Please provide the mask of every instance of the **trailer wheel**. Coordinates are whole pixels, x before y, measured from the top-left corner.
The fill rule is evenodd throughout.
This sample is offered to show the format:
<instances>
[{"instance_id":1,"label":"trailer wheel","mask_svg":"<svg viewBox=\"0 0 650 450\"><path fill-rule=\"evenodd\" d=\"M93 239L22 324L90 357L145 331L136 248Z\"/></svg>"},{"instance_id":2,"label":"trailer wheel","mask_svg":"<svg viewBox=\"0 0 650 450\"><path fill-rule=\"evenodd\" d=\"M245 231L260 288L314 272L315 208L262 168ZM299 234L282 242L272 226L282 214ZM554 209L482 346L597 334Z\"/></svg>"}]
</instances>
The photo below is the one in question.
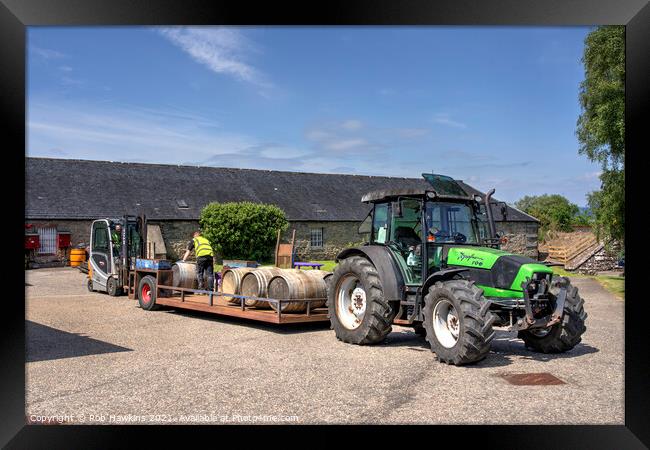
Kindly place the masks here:
<instances>
[{"instance_id":1,"label":"trailer wheel","mask_svg":"<svg viewBox=\"0 0 650 450\"><path fill-rule=\"evenodd\" d=\"M551 293L557 296L561 286L567 287L567 293L564 310L564 316L561 321L548 329L540 330L523 330L518 333L518 337L522 339L526 347L536 352L549 353L560 353L570 350L580 343L582 334L586 331L585 322L587 315L583 308L584 302L578 293L578 289L574 286L572 286L569 279L565 277L556 277L552 282L550 289Z\"/></svg>"},{"instance_id":2,"label":"trailer wheel","mask_svg":"<svg viewBox=\"0 0 650 450\"><path fill-rule=\"evenodd\" d=\"M158 309L158 305L156 305L156 280L151 276L147 275L141 279L138 289L138 301L141 308L148 311L154 310Z\"/></svg>"},{"instance_id":3,"label":"trailer wheel","mask_svg":"<svg viewBox=\"0 0 650 450\"><path fill-rule=\"evenodd\" d=\"M109 277L107 280L107 291L110 296L120 296L122 293L122 288L118 286L118 284L117 280L113 277Z\"/></svg>"},{"instance_id":4,"label":"trailer wheel","mask_svg":"<svg viewBox=\"0 0 650 450\"><path fill-rule=\"evenodd\" d=\"M391 324L397 312L395 308L384 299L382 283L376 269L370 261L360 256L352 256L341 261L337 266L331 278L330 287L328 294L328 315L337 338L344 342L361 345L378 343L384 340L392 329Z\"/></svg>"},{"instance_id":5,"label":"trailer wheel","mask_svg":"<svg viewBox=\"0 0 650 450\"><path fill-rule=\"evenodd\" d=\"M431 344L431 350L436 353L438 360L447 364L462 365L479 361L485 357L489 351L491 342L495 334L492 327L496 317L489 311L490 302L486 300L481 289L475 286L472 281L457 279L443 282L439 281L432 285L424 299L424 306L423 310L426 339Z\"/></svg>"}]
</instances>

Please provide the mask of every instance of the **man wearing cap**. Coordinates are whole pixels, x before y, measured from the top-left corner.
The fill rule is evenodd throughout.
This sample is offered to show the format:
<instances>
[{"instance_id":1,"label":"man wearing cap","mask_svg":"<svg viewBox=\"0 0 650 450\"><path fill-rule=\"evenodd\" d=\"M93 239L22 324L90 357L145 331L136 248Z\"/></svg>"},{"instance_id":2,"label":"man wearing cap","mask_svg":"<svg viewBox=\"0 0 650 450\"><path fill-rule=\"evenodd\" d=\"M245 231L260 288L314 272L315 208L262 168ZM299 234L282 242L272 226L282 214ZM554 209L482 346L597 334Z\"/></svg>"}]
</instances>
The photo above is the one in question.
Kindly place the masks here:
<instances>
[{"instance_id":1,"label":"man wearing cap","mask_svg":"<svg viewBox=\"0 0 650 450\"><path fill-rule=\"evenodd\" d=\"M207 272L208 280L208 290L213 290L214 286L213 259L214 254L208 239L202 236L200 231L193 232L193 239L188 244L187 249L181 261L186 261L192 250L194 251L197 259L197 269L198 289L202 290L207 288L204 285L204 272Z\"/></svg>"}]
</instances>

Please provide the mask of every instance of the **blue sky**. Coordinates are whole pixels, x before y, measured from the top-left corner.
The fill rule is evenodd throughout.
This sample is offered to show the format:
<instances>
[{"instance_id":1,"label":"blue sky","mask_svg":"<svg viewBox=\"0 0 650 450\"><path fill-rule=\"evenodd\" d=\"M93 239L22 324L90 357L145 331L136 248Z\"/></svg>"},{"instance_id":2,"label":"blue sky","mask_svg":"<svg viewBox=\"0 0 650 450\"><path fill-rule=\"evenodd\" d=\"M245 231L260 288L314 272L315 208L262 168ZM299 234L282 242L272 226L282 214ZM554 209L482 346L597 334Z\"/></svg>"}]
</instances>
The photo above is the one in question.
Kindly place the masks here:
<instances>
[{"instance_id":1,"label":"blue sky","mask_svg":"<svg viewBox=\"0 0 650 450\"><path fill-rule=\"evenodd\" d=\"M578 154L575 126L579 113L578 88L584 74L580 59L588 27L397 27L98 27L32 27L28 28L27 156L218 166L299 171L418 177L422 171L450 175L483 190L496 187L496 197L512 203L524 195L560 193L580 206L586 204L585 194L599 188L599 167Z\"/></svg>"}]
</instances>

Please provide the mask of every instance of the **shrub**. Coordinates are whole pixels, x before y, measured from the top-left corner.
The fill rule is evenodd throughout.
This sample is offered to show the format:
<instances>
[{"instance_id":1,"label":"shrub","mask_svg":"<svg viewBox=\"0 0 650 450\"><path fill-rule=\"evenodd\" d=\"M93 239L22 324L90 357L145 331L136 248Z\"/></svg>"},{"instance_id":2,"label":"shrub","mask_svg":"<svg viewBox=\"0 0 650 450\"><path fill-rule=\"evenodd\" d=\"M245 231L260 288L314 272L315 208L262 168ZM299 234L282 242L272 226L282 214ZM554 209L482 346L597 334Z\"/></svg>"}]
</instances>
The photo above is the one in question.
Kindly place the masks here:
<instances>
[{"instance_id":1,"label":"shrub","mask_svg":"<svg viewBox=\"0 0 650 450\"><path fill-rule=\"evenodd\" d=\"M203 234L210 242L214 251L228 259L238 259L264 261L272 256L276 241L278 229L286 230L288 222L283 211L276 206L249 202L232 202L230 203L210 203L203 208L199 220Z\"/></svg>"}]
</instances>

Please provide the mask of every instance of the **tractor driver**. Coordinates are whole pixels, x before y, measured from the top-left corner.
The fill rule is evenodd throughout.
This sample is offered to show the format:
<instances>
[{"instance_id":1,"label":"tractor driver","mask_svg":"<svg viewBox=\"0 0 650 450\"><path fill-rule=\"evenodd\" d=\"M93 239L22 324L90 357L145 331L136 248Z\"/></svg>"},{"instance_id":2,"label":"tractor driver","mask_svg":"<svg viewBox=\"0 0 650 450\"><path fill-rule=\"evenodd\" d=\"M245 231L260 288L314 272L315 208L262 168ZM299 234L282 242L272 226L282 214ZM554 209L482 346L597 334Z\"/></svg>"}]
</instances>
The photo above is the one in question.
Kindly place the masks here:
<instances>
[{"instance_id":1,"label":"tractor driver","mask_svg":"<svg viewBox=\"0 0 650 450\"><path fill-rule=\"evenodd\" d=\"M208 290L214 290L213 255L214 254L208 239L202 236L200 231L195 231L193 234L193 238L188 244L187 249L181 261L186 261L187 258L192 250L194 250L197 260L197 271L196 269L199 290L205 289L204 282L204 272L207 272L208 280Z\"/></svg>"}]
</instances>

